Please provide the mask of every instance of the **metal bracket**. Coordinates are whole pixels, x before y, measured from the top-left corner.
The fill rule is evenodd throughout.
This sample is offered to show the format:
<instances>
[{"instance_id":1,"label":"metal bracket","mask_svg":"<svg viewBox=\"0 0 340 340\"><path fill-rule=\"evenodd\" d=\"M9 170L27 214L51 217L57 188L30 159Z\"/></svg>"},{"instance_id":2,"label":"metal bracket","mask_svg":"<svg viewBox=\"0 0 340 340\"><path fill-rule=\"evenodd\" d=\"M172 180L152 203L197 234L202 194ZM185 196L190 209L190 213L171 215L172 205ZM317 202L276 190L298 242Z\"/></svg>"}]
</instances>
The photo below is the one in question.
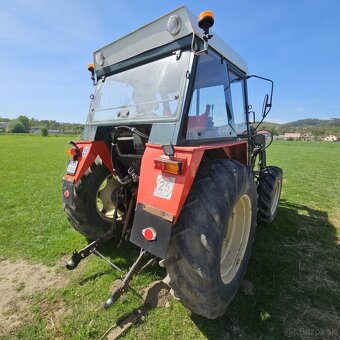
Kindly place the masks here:
<instances>
[{"instance_id":1,"label":"metal bracket","mask_svg":"<svg viewBox=\"0 0 340 340\"><path fill-rule=\"evenodd\" d=\"M159 209L153 207L146 204L142 204L142 208L143 210L148 212L154 215L161 217L170 222L173 222L174 218L175 217L171 214L165 211L163 211Z\"/></svg>"},{"instance_id":2,"label":"metal bracket","mask_svg":"<svg viewBox=\"0 0 340 340\"><path fill-rule=\"evenodd\" d=\"M178 51L174 51L173 53L176 57L176 60L179 60L181 57L182 51L180 50L176 50Z\"/></svg>"}]
</instances>

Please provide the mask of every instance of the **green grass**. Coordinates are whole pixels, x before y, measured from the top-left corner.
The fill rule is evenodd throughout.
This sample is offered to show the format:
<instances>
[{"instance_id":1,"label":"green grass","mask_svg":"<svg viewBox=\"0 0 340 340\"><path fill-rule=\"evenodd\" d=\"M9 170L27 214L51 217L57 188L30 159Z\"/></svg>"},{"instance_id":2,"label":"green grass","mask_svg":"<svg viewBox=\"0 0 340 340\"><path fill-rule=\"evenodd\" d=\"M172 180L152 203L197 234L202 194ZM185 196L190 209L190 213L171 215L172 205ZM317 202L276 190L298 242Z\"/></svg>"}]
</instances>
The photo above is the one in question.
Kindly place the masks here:
<instances>
[{"instance_id":1,"label":"green grass","mask_svg":"<svg viewBox=\"0 0 340 340\"><path fill-rule=\"evenodd\" d=\"M304 142L275 142L268 151L268 163L284 168L284 184L281 203L276 220L270 226L258 226L252 256L245 278L255 285L255 295L247 296L239 292L224 316L216 320L209 320L193 315L178 302L172 299L169 308L152 308L142 324L133 326L124 337L128 339L205 339L226 339L230 338L253 339L283 339L285 332L292 330L295 338L303 337L308 331L331 332L339 328L340 296L339 292L340 272L339 238L340 222L340 143ZM23 324L6 338L44 339L48 338L81 339L100 338L119 316L131 312L143 302L132 290L109 310L102 310L102 304L108 297L111 282L119 277L118 273L111 271L107 265L95 257L85 260L74 273L65 272L61 261L74 250L85 246L85 240L69 226L62 208L61 195L61 179L67 160L66 152L68 137L53 137L0 135L0 229L1 259L24 260L56 267L68 280L65 286L36 294L30 304L33 319ZM113 245L107 245L103 252L126 271L139 251L132 244L118 250ZM138 290L164 275L164 271L156 266L139 275L133 282L133 287ZM61 304L65 312L60 316L58 324L52 327L44 309L57 309Z\"/></svg>"}]
</instances>

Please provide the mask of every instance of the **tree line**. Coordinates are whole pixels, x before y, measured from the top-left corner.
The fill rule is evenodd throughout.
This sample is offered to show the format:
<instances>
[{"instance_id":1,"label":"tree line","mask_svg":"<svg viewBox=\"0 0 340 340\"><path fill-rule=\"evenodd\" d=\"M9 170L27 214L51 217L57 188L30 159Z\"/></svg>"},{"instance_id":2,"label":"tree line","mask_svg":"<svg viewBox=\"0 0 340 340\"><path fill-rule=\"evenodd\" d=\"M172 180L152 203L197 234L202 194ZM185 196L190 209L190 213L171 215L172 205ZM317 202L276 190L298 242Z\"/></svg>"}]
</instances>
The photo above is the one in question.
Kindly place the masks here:
<instances>
[{"instance_id":1,"label":"tree line","mask_svg":"<svg viewBox=\"0 0 340 340\"><path fill-rule=\"evenodd\" d=\"M73 123L61 123L54 120L40 120L33 118L29 118L25 115L21 115L15 119L10 120L10 119L0 117L0 121L4 122L8 122L6 130L7 132L16 133L28 133L34 131L40 130L42 135L47 135L49 130L54 132L58 131L61 133L68 133L79 134L83 132L84 126L83 124Z\"/></svg>"}]
</instances>

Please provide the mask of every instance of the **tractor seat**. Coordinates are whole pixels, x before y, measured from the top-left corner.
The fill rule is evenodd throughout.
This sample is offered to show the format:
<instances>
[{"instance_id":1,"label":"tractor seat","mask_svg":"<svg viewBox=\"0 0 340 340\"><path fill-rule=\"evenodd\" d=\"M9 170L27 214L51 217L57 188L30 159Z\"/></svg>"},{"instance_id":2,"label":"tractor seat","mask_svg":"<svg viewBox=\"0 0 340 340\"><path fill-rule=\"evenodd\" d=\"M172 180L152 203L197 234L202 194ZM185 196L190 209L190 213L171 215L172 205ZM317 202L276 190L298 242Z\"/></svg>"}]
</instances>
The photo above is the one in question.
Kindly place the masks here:
<instances>
[{"instance_id":1,"label":"tractor seat","mask_svg":"<svg viewBox=\"0 0 340 340\"><path fill-rule=\"evenodd\" d=\"M199 135L205 130L208 128L208 124L210 111L211 105L207 104L206 109L204 113L198 116L189 116L188 118L187 131L187 136L190 137L194 136Z\"/></svg>"}]
</instances>

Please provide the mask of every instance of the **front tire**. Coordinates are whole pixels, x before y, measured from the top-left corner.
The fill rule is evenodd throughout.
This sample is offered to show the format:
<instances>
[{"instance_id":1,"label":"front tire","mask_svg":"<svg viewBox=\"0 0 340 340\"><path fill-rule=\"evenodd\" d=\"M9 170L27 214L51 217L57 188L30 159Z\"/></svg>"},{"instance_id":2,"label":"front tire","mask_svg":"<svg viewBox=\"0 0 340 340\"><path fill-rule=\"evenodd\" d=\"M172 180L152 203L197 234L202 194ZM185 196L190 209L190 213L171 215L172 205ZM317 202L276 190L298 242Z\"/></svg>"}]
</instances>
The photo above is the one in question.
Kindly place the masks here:
<instances>
[{"instance_id":1,"label":"front tire","mask_svg":"<svg viewBox=\"0 0 340 340\"><path fill-rule=\"evenodd\" d=\"M108 169L103 165L93 163L90 168L75 185L74 190L75 195L72 206L66 205L64 206L68 219L74 228L89 239L94 240L102 236L113 227L113 216L116 208L114 201L114 197L120 185L120 183L116 180L114 178Z\"/></svg>"},{"instance_id":2,"label":"front tire","mask_svg":"<svg viewBox=\"0 0 340 340\"><path fill-rule=\"evenodd\" d=\"M268 166L261 171L259 176L258 183L258 214L258 222L268 224L274 220L276 215L281 193L283 176L283 173L281 168L274 166Z\"/></svg>"},{"instance_id":3,"label":"front tire","mask_svg":"<svg viewBox=\"0 0 340 340\"><path fill-rule=\"evenodd\" d=\"M166 260L164 262L170 279L169 283L175 294L190 311L210 319L214 319L224 314L227 306L235 295L245 273L251 251L256 226L257 204L256 186L252 170L236 161L230 160L221 160L202 164L197 174L189 195L177 223L174 227Z\"/></svg>"}]
</instances>

